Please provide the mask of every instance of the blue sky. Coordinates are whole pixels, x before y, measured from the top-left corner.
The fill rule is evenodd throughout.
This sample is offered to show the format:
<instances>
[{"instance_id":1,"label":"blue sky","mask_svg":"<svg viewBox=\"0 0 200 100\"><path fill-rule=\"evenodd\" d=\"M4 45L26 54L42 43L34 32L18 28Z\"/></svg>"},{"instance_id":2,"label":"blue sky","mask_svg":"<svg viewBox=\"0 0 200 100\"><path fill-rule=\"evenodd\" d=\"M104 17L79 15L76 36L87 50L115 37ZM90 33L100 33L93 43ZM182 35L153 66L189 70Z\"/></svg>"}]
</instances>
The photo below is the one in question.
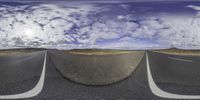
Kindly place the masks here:
<instances>
[{"instance_id":1,"label":"blue sky","mask_svg":"<svg viewBox=\"0 0 200 100\"><path fill-rule=\"evenodd\" d=\"M157 2L105 2L67 2L67 3L52 1L54 2L14 2L12 1L0 2L0 48L2 49L6 48L25 47L42 47L46 48L69 49L83 49L88 48L111 49L162 49L175 47L185 49L200 49L200 3L195 1L186 1L176 2L172 1L164 2L161 1Z\"/></svg>"}]
</instances>

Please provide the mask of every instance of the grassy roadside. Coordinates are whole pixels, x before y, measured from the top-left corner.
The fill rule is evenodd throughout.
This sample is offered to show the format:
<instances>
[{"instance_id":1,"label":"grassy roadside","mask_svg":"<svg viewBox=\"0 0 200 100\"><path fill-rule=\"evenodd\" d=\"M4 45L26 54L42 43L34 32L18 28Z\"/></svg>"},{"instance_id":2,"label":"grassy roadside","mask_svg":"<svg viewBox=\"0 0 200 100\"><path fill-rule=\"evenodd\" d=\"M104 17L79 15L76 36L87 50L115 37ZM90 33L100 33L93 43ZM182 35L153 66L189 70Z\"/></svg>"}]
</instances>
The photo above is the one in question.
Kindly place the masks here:
<instances>
[{"instance_id":1,"label":"grassy roadside","mask_svg":"<svg viewBox=\"0 0 200 100\"><path fill-rule=\"evenodd\" d=\"M74 54L89 55L109 55L124 54L133 53L136 51L130 50L109 50L103 49L105 50L101 49L75 49L73 50L62 50L65 52L63 53Z\"/></svg>"},{"instance_id":2,"label":"grassy roadside","mask_svg":"<svg viewBox=\"0 0 200 100\"><path fill-rule=\"evenodd\" d=\"M26 48L24 49L6 49L0 50L0 56L13 55L18 55L26 53L28 53L36 51L45 50L41 48Z\"/></svg>"},{"instance_id":3,"label":"grassy roadside","mask_svg":"<svg viewBox=\"0 0 200 100\"><path fill-rule=\"evenodd\" d=\"M158 50L151 50L155 52L170 54L181 55L191 55L196 56L194 55L199 56L200 54L200 50L189 50L175 49L174 48L172 49Z\"/></svg>"},{"instance_id":4,"label":"grassy roadside","mask_svg":"<svg viewBox=\"0 0 200 100\"><path fill-rule=\"evenodd\" d=\"M102 49L76 49L72 50L59 50L62 51L65 53L75 54L90 55L107 55L124 54L133 53L137 51L141 51L139 50L118 50ZM199 56L200 54L200 50L188 50L174 49L175 48L171 49L157 50L150 50L156 52L171 54L182 55L192 55L196 56L195 55ZM26 48L24 49L10 49L0 50L0 56L7 55L19 54L28 53L36 51L46 50L42 48Z\"/></svg>"},{"instance_id":5,"label":"grassy roadside","mask_svg":"<svg viewBox=\"0 0 200 100\"><path fill-rule=\"evenodd\" d=\"M75 49L71 50L60 50L58 51L62 51L67 54L74 54L89 55L111 55L122 54L135 53L135 51L131 50L118 50L102 49ZM42 48L26 48L24 49L10 49L0 50L0 56L9 55L21 54L28 53L36 51L46 50Z\"/></svg>"}]
</instances>

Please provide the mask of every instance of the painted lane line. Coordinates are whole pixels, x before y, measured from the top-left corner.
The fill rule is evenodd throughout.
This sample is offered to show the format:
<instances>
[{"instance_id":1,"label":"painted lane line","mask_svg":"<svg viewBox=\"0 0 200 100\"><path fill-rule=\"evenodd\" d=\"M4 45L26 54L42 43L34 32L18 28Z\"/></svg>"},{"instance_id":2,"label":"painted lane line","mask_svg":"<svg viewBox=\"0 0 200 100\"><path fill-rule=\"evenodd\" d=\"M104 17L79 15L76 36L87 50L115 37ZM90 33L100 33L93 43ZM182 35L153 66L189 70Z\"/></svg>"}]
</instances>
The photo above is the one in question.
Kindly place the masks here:
<instances>
[{"instance_id":1,"label":"painted lane line","mask_svg":"<svg viewBox=\"0 0 200 100\"><path fill-rule=\"evenodd\" d=\"M149 62L148 58L148 54L146 52L146 56L147 70L148 80L149 86L153 94L159 97L170 99L191 99L189 100L194 99L200 99L200 95L185 95L175 94L167 92L164 91L159 88L154 81L154 80L151 73Z\"/></svg>"},{"instance_id":2,"label":"painted lane line","mask_svg":"<svg viewBox=\"0 0 200 100\"><path fill-rule=\"evenodd\" d=\"M188 62L194 62L191 60L183 59L171 57L167 57L170 59L179 61Z\"/></svg>"},{"instance_id":3,"label":"painted lane line","mask_svg":"<svg viewBox=\"0 0 200 100\"><path fill-rule=\"evenodd\" d=\"M46 60L47 52L45 52L44 60L42 72L40 78L38 82L34 88L26 92L18 94L8 95L0 95L0 99L22 99L29 98L33 97L37 95L42 91L44 83L45 77L46 64Z\"/></svg>"}]
</instances>

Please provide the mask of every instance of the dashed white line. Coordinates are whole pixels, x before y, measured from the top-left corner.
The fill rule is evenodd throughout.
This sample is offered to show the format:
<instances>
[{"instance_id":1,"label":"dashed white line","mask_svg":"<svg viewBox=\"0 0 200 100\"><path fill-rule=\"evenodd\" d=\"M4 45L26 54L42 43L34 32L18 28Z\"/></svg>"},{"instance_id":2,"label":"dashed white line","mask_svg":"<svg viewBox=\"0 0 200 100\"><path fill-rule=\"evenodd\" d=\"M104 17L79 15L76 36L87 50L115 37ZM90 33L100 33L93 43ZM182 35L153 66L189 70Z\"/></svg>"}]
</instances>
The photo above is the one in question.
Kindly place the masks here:
<instances>
[{"instance_id":1,"label":"dashed white line","mask_svg":"<svg viewBox=\"0 0 200 100\"><path fill-rule=\"evenodd\" d=\"M149 62L148 58L148 54L146 52L146 56L147 70L148 80L149 86L153 94L159 97L170 99L200 99L200 95L185 95L175 94L167 92L164 91L159 88L154 81L151 73Z\"/></svg>"},{"instance_id":2,"label":"dashed white line","mask_svg":"<svg viewBox=\"0 0 200 100\"><path fill-rule=\"evenodd\" d=\"M44 83L45 77L46 64L46 60L47 52L45 52L44 60L42 72L40 78L38 82L34 88L26 92L18 94L8 95L0 95L0 99L22 99L29 98L33 97L37 95L42 91Z\"/></svg>"},{"instance_id":3,"label":"dashed white line","mask_svg":"<svg viewBox=\"0 0 200 100\"><path fill-rule=\"evenodd\" d=\"M183 59L171 57L167 57L170 59L177 60L177 61L190 62L194 62L191 60Z\"/></svg>"}]
</instances>

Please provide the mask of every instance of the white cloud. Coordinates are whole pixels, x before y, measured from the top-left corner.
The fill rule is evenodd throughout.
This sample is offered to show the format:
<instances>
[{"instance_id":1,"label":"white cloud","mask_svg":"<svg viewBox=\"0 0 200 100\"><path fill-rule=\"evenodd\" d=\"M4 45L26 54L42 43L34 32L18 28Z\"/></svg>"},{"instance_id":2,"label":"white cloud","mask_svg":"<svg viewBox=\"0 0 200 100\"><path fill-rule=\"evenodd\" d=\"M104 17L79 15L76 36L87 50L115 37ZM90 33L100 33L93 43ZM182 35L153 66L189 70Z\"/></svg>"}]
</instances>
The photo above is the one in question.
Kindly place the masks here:
<instances>
[{"instance_id":1,"label":"white cloud","mask_svg":"<svg viewBox=\"0 0 200 100\"><path fill-rule=\"evenodd\" d=\"M13 45L11 46L19 45L17 40L23 42L20 45L29 46L33 46L31 45L37 42L39 46L40 45L56 44L68 42L72 42L73 38L68 35L64 34L72 28L74 19L74 18L69 15L73 13L78 13L82 15L83 16L87 15L89 12L95 10L91 5L86 5L80 6L77 8L64 8L56 5L44 4L43 4L35 6L31 6L27 9L24 9L29 5L25 6L10 6L6 5L1 7L1 12L0 22L1 42L2 46L3 44L8 46Z\"/></svg>"},{"instance_id":2,"label":"white cloud","mask_svg":"<svg viewBox=\"0 0 200 100\"><path fill-rule=\"evenodd\" d=\"M84 48L97 48L120 49L143 49L168 48L171 46L182 48L195 48L200 47L200 22L199 15L193 16L164 15L155 17L147 16L143 18L134 17L136 16L131 13L126 15L117 13L110 16L116 16L110 18L109 14L101 13L106 11L109 12L109 6L97 6L93 4L73 5L63 6L55 4L39 4L37 5L28 5L18 6L0 5L0 47L4 48L15 47L42 47L63 49ZM188 7L193 9L200 13L200 7L191 5L186 7ZM129 6L122 5L125 9ZM110 12L112 13L113 8Z\"/></svg>"}]
</instances>

